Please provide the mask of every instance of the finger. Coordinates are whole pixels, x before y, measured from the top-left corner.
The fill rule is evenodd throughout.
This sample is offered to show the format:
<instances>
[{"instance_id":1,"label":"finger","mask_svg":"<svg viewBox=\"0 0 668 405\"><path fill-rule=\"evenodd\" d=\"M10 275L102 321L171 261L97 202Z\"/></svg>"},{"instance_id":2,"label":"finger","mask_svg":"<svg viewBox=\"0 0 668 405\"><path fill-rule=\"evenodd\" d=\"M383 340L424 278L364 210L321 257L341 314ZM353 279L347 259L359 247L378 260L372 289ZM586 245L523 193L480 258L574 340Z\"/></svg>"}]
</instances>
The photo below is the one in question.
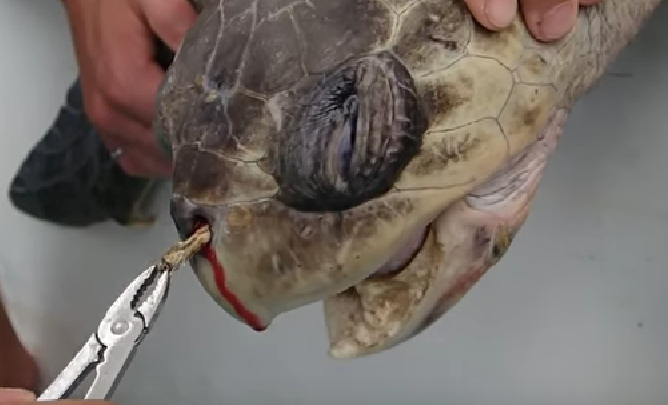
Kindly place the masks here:
<instances>
[{"instance_id":1,"label":"finger","mask_svg":"<svg viewBox=\"0 0 668 405\"><path fill-rule=\"evenodd\" d=\"M148 151L137 149L127 149L130 151L126 154L123 154L118 160L119 166L128 174L132 176L150 178L161 178L166 179L170 177L172 173L172 169L171 162L159 155L154 151Z\"/></svg>"},{"instance_id":2,"label":"finger","mask_svg":"<svg viewBox=\"0 0 668 405\"><path fill-rule=\"evenodd\" d=\"M97 62L96 71L97 84L107 99L116 109L120 109L126 114L146 125L150 125L153 119L155 111L155 98L159 87L166 73L153 61L154 47L154 38L137 11L126 7L122 7L113 2L103 2L106 19L101 19L101 24L108 24L100 30L100 57Z\"/></svg>"},{"instance_id":3,"label":"finger","mask_svg":"<svg viewBox=\"0 0 668 405\"><path fill-rule=\"evenodd\" d=\"M163 40L173 51L176 51L187 31L194 24L196 17L195 10L187 0L138 0L139 4L148 23L151 28L159 38Z\"/></svg>"},{"instance_id":4,"label":"finger","mask_svg":"<svg viewBox=\"0 0 668 405\"><path fill-rule=\"evenodd\" d=\"M95 127L102 135L103 140L107 146L124 145L130 145L134 148L150 149L159 148L157 141L150 130L150 126L140 122L116 108L102 95L96 92L86 92L84 89L84 100L85 112Z\"/></svg>"},{"instance_id":5,"label":"finger","mask_svg":"<svg viewBox=\"0 0 668 405\"><path fill-rule=\"evenodd\" d=\"M170 178L172 171L172 164L170 159L166 158L163 152L154 147L148 148L138 147L136 143L130 142L118 142L118 138L110 135L102 135L103 141L110 152L120 150L120 156L115 160L127 175L150 178Z\"/></svg>"},{"instance_id":6,"label":"finger","mask_svg":"<svg viewBox=\"0 0 668 405\"><path fill-rule=\"evenodd\" d=\"M520 5L528 28L535 37L542 41L551 41L559 39L566 35L573 27L576 22L579 0L520 0Z\"/></svg>"},{"instance_id":7,"label":"finger","mask_svg":"<svg viewBox=\"0 0 668 405\"><path fill-rule=\"evenodd\" d=\"M23 389L13 388L2 388L0 391L0 405L6 404L23 403L30 403L34 401L36 397L32 392Z\"/></svg>"},{"instance_id":8,"label":"finger","mask_svg":"<svg viewBox=\"0 0 668 405\"><path fill-rule=\"evenodd\" d=\"M517 12L517 0L465 0L466 3L476 20L485 27L491 30L497 30L505 28L511 23Z\"/></svg>"},{"instance_id":9,"label":"finger","mask_svg":"<svg viewBox=\"0 0 668 405\"><path fill-rule=\"evenodd\" d=\"M92 98L85 95L86 111L93 124L99 132L102 140L110 152L120 148L123 152L118 163L126 173L135 176L168 178L171 174L171 161L158 144L151 128L125 115L121 111L115 110L101 95L93 94Z\"/></svg>"},{"instance_id":10,"label":"finger","mask_svg":"<svg viewBox=\"0 0 668 405\"><path fill-rule=\"evenodd\" d=\"M81 399L79 400L65 400L51 401L52 405L115 405L111 402L100 400L85 400ZM0 405L17 405L19 404L10 403L6 404L0 402ZM30 402L31 404L34 402Z\"/></svg>"},{"instance_id":11,"label":"finger","mask_svg":"<svg viewBox=\"0 0 668 405\"><path fill-rule=\"evenodd\" d=\"M127 149L132 152L128 156L128 165L133 165L138 169L134 171L126 169L127 173L132 175L145 177L158 178L167 178L171 177L172 171L172 160L166 157L162 149L161 149L154 146L148 149L146 148L137 148Z\"/></svg>"},{"instance_id":12,"label":"finger","mask_svg":"<svg viewBox=\"0 0 668 405\"><path fill-rule=\"evenodd\" d=\"M158 65L151 61L141 65L113 66L124 64L123 60L116 59L115 61L105 65L102 69L110 72L100 74L101 80L100 89L111 106L145 125L151 125L155 114L155 101L158 89L166 73Z\"/></svg>"},{"instance_id":13,"label":"finger","mask_svg":"<svg viewBox=\"0 0 668 405\"><path fill-rule=\"evenodd\" d=\"M133 72L128 72L126 77L117 81L112 80L103 90L110 105L142 124L142 125L151 126L155 115L155 102L158 90L164 77L164 72L158 65L151 62Z\"/></svg>"}]
</instances>

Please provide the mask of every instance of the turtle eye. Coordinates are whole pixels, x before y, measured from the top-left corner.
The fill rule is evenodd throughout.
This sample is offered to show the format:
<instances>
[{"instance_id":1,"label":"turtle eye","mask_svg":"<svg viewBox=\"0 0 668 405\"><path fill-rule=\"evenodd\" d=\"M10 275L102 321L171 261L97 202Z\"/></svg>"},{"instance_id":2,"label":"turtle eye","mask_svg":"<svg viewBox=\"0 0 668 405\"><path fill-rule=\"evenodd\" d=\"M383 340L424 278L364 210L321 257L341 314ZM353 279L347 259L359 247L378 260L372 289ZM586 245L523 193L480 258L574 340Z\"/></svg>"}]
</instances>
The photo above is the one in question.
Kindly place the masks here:
<instances>
[{"instance_id":1,"label":"turtle eye","mask_svg":"<svg viewBox=\"0 0 668 405\"><path fill-rule=\"evenodd\" d=\"M351 170L352 161L357 139L358 109L358 100L356 95L354 95L345 100L343 107L343 120L344 124L342 129L341 138L339 146L340 174L344 177L348 177L352 175Z\"/></svg>"},{"instance_id":2,"label":"turtle eye","mask_svg":"<svg viewBox=\"0 0 668 405\"><path fill-rule=\"evenodd\" d=\"M334 67L315 81L304 81L305 87L297 89L298 96L282 129L276 135L268 160L272 162L272 173L279 187L276 199L292 208L307 211L337 211L349 209L388 192L404 168L419 151L423 134L429 123L417 96L417 92L409 71L391 53L381 53L351 60L340 66Z\"/></svg>"}]
</instances>

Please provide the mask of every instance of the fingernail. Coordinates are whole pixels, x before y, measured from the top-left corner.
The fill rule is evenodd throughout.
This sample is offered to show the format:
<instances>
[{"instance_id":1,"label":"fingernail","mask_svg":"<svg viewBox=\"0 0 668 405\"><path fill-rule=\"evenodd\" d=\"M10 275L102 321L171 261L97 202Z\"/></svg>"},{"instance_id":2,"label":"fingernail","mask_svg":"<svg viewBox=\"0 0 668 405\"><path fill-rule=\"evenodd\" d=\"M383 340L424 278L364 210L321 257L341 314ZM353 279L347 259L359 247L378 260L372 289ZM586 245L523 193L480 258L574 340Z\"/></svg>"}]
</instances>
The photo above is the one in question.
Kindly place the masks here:
<instances>
[{"instance_id":1,"label":"fingernail","mask_svg":"<svg viewBox=\"0 0 668 405\"><path fill-rule=\"evenodd\" d=\"M488 20L493 26L500 29L506 27L511 23L517 12L517 0L486 0L484 10Z\"/></svg>"},{"instance_id":2,"label":"fingernail","mask_svg":"<svg viewBox=\"0 0 668 405\"><path fill-rule=\"evenodd\" d=\"M545 13L538 23L541 37L546 40L554 40L562 37L568 33L574 24L574 20L576 16L574 2L570 0L567 0L555 6Z\"/></svg>"},{"instance_id":3,"label":"fingernail","mask_svg":"<svg viewBox=\"0 0 668 405\"><path fill-rule=\"evenodd\" d=\"M21 389L7 388L0 388L0 404L4 403L19 402L30 402L34 401L36 397L32 392L25 390Z\"/></svg>"}]
</instances>

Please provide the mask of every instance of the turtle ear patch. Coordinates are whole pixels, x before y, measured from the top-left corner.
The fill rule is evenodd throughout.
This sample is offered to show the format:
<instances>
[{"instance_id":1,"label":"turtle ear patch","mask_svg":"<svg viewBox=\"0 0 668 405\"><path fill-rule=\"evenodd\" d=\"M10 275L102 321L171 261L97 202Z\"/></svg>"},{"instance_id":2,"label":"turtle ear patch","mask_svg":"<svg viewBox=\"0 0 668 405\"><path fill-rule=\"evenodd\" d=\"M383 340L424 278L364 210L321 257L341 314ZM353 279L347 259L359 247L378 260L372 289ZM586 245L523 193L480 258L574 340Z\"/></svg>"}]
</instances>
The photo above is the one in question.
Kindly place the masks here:
<instances>
[{"instance_id":1,"label":"turtle ear patch","mask_svg":"<svg viewBox=\"0 0 668 405\"><path fill-rule=\"evenodd\" d=\"M348 62L326 75L298 100L284 130L280 131L270 155L273 165L273 174L280 188L277 198L286 205L304 211L338 211L352 208L389 191L407 164L420 150L423 135L428 126L427 118L419 102L412 77L405 67L389 53L381 53Z\"/></svg>"}]
</instances>

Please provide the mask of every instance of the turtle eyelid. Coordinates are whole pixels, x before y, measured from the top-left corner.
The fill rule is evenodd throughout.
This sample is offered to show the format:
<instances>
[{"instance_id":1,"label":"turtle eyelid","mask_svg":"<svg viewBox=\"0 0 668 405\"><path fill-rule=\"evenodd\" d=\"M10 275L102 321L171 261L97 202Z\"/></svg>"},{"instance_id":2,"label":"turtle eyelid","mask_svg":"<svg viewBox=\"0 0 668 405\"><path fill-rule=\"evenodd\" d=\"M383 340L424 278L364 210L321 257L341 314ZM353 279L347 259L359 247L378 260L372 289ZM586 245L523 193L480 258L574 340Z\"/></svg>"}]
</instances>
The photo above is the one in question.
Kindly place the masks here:
<instances>
[{"instance_id":1,"label":"turtle eyelid","mask_svg":"<svg viewBox=\"0 0 668 405\"><path fill-rule=\"evenodd\" d=\"M358 108L357 96L352 96L346 100L343 106L343 131L339 147L339 155L341 174L345 177L351 176L350 169L357 140Z\"/></svg>"}]
</instances>

